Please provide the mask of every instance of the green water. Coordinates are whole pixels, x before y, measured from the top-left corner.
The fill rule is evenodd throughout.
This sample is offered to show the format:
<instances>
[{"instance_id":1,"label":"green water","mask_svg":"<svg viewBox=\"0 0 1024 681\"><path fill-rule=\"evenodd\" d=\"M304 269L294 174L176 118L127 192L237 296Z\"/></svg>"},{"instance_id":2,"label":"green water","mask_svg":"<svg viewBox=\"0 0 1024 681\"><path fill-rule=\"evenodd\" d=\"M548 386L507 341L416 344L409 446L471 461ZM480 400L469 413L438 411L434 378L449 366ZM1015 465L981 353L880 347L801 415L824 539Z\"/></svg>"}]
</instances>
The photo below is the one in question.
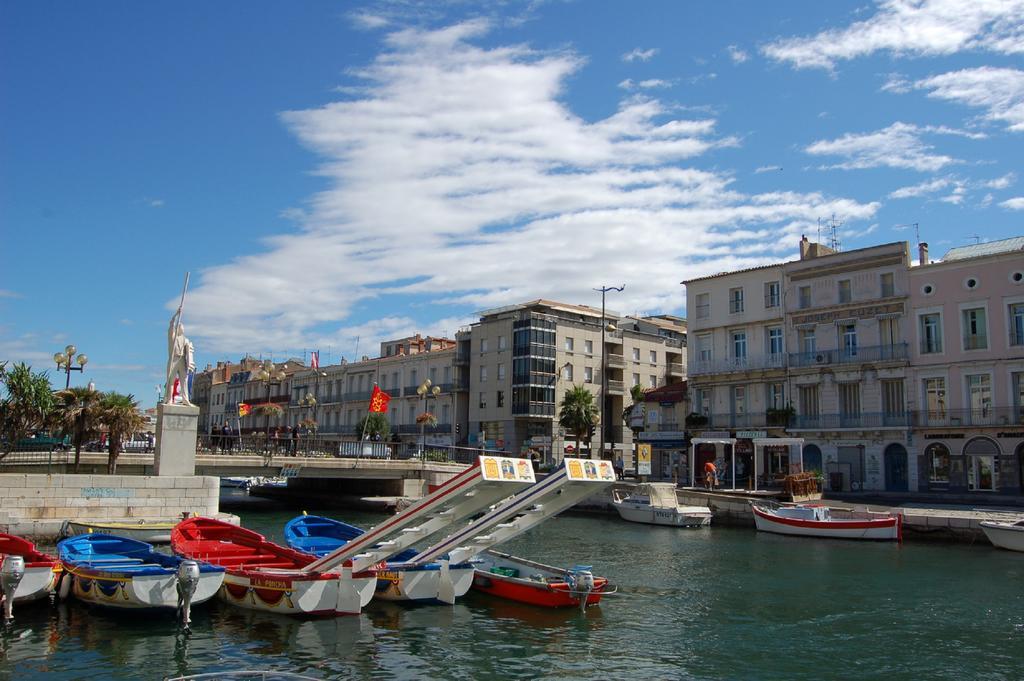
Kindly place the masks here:
<instances>
[{"instance_id":1,"label":"green water","mask_svg":"<svg viewBox=\"0 0 1024 681\"><path fill-rule=\"evenodd\" d=\"M153 679L218 670L283 669L325 679L899 679L1024 679L1024 555L978 546L862 543L780 537L737 528L686 530L629 524L612 517L565 516L550 521L506 546L510 552L553 564L587 563L619 585L621 591L587 612L542 610L470 594L452 607L373 604L360 616L306 621L236 609L215 601L195 609L192 636L179 636L172 618L90 610L77 603L20 608L14 625L0 634L0 678L51 679ZM291 512L245 511L243 523L277 539ZM381 516L348 513L349 521L370 525Z\"/></svg>"}]
</instances>

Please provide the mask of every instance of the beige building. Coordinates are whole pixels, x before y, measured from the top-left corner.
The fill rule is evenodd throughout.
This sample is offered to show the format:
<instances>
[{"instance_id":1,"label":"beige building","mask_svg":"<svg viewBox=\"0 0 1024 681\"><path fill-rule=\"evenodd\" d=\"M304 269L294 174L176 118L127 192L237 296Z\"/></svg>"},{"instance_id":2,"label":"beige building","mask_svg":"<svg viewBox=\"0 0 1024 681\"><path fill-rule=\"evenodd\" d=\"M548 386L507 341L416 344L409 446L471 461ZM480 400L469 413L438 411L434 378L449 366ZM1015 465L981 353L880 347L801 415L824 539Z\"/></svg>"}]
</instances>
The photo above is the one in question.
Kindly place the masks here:
<instances>
[{"instance_id":1,"label":"beige building","mask_svg":"<svg viewBox=\"0 0 1024 681\"><path fill-rule=\"evenodd\" d=\"M558 426L558 407L569 387L581 384L592 391L604 415L604 424L592 442L595 452L603 440L606 457L621 454L628 463L632 457L632 435L621 419L624 407L631 403L630 386L654 388L685 379L686 328L684 319L669 316L633 318L606 311L603 335L601 310L542 299L483 312L478 322L458 334L457 364L468 372L468 444L520 453L526 446L541 450L548 461L560 461L567 445L575 446L574 438ZM602 396L603 379L608 389Z\"/></svg>"}]
</instances>

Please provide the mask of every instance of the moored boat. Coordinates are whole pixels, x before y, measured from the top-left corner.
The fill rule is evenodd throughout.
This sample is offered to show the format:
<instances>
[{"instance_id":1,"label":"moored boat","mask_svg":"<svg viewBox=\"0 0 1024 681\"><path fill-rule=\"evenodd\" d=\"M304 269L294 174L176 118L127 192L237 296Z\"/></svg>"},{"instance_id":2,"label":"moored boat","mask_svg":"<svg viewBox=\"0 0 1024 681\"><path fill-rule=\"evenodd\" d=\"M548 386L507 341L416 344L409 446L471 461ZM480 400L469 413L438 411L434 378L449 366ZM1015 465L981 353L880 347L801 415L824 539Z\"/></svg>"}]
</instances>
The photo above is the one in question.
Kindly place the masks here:
<instances>
[{"instance_id":1,"label":"moored boat","mask_svg":"<svg viewBox=\"0 0 1024 681\"><path fill-rule=\"evenodd\" d=\"M594 576L590 566L576 566L569 569L554 567L492 550L481 553L472 586L474 590L496 597L542 607L555 608L578 607L582 609L599 603L602 597L615 592L606 578Z\"/></svg>"},{"instance_id":2,"label":"moored boat","mask_svg":"<svg viewBox=\"0 0 1024 681\"><path fill-rule=\"evenodd\" d=\"M218 592L224 577L224 569L208 564L156 552L150 544L125 537L103 534L89 534L63 539L58 544L58 553L65 572L60 588L62 598L67 592L87 603L124 609L178 609L186 626L190 620L190 605L206 602Z\"/></svg>"},{"instance_id":3,"label":"moored boat","mask_svg":"<svg viewBox=\"0 0 1024 681\"><path fill-rule=\"evenodd\" d=\"M1024 552L1024 518L1013 522L986 520L979 523L984 533L994 546L1008 550Z\"/></svg>"},{"instance_id":4,"label":"moored boat","mask_svg":"<svg viewBox=\"0 0 1024 681\"><path fill-rule=\"evenodd\" d=\"M150 544L165 544L170 542L170 534L177 521L162 521L141 519L137 521L111 521L71 520L65 521L61 529L61 537L69 537L97 533L108 534L125 537Z\"/></svg>"},{"instance_id":5,"label":"moored boat","mask_svg":"<svg viewBox=\"0 0 1024 681\"><path fill-rule=\"evenodd\" d=\"M171 545L176 554L198 560L208 561L227 570L220 593L221 600L245 608L292 615L323 615L356 614L372 599L377 578L375 569L354 573L349 566L337 571L309 571L304 569L316 560L315 556L273 543L258 533L213 518L195 517L181 521L172 532Z\"/></svg>"},{"instance_id":6,"label":"moored boat","mask_svg":"<svg viewBox=\"0 0 1024 681\"><path fill-rule=\"evenodd\" d=\"M53 595L61 572L61 567L57 558L39 551L32 542L14 535L0 533L0 606L3 620L7 621L13 618L13 604L33 601Z\"/></svg>"},{"instance_id":7,"label":"moored boat","mask_svg":"<svg viewBox=\"0 0 1024 681\"><path fill-rule=\"evenodd\" d=\"M684 506L679 504L675 486L670 483L642 483L630 490L614 489L612 502L622 519L632 522L680 527L700 527L710 525L712 515L709 507L697 506Z\"/></svg>"},{"instance_id":8,"label":"moored boat","mask_svg":"<svg viewBox=\"0 0 1024 681\"><path fill-rule=\"evenodd\" d=\"M473 582L474 565L470 562L446 566L436 562L413 564L408 563L418 552L414 549L405 549L379 566L374 596L380 600L430 602L448 602L440 597L442 571L447 569L454 587L453 598L458 598L467 593ZM284 528L285 542L293 549L321 557L328 555L364 533L363 529L328 517L304 514L289 521Z\"/></svg>"},{"instance_id":9,"label":"moored boat","mask_svg":"<svg viewBox=\"0 0 1024 681\"><path fill-rule=\"evenodd\" d=\"M799 504L783 506L775 503L758 501L751 504L756 526L759 531L789 535L834 538L902 541L902 515L885 512L855 511L845 512L842 517L835 516L829 507L821 504Z\"/></svg>"}]
</instances>

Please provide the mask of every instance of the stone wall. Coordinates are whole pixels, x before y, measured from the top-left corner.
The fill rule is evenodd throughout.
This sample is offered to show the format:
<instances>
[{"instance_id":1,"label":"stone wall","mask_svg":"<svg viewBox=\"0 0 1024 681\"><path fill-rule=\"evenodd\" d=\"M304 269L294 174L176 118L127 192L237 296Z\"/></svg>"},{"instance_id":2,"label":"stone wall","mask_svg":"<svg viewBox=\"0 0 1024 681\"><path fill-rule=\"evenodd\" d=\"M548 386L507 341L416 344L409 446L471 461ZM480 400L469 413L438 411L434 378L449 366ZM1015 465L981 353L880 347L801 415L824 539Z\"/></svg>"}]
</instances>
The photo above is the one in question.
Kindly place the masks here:
<instances>
[{"instance_id":1,"label":"stone wall","mask_svg":"<svg viewBox=\"0 0 1024 681\"><path fill-rule=\"evenodd\" d=\"M219 479L215 477L183 476L57 475L29 474L0 474L0 531L31 537L49 537L57 535L64 520L68 519L101 521L138 520L173 520L186 512L209 516L216 515L219 509Z\"/></svg>"}]
</instances>

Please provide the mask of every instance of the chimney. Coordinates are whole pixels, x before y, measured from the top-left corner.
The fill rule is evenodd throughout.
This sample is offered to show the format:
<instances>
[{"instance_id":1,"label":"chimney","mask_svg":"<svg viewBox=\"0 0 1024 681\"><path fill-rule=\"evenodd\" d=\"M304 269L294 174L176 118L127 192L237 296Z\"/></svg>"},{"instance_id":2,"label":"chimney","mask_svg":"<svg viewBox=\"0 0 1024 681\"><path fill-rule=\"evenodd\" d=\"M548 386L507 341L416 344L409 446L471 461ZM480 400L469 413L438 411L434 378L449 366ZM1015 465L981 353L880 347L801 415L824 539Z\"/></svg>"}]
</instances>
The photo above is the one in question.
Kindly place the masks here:
<instances>
[{"instance_id":1,"label":"chimney","mask_svg":"<svg viewBox=\"0 0 1024 681\"><path fill-rule=\"evenodd\" d=\"M928 264L928 244L925 242L921 242L919 245L919 265L923 265Z\"/></svg>"},{"instance_id":2,"label":"chimney","mask_svg":"<svg viewBox=\"0 0 1024 681\"><path fill-rule=\"evenodd\" d=\"M802 260L806 259L809 249L809 242L806 235L802 235L800 243L800 259Z\"/></svg>"}]
</instances>

